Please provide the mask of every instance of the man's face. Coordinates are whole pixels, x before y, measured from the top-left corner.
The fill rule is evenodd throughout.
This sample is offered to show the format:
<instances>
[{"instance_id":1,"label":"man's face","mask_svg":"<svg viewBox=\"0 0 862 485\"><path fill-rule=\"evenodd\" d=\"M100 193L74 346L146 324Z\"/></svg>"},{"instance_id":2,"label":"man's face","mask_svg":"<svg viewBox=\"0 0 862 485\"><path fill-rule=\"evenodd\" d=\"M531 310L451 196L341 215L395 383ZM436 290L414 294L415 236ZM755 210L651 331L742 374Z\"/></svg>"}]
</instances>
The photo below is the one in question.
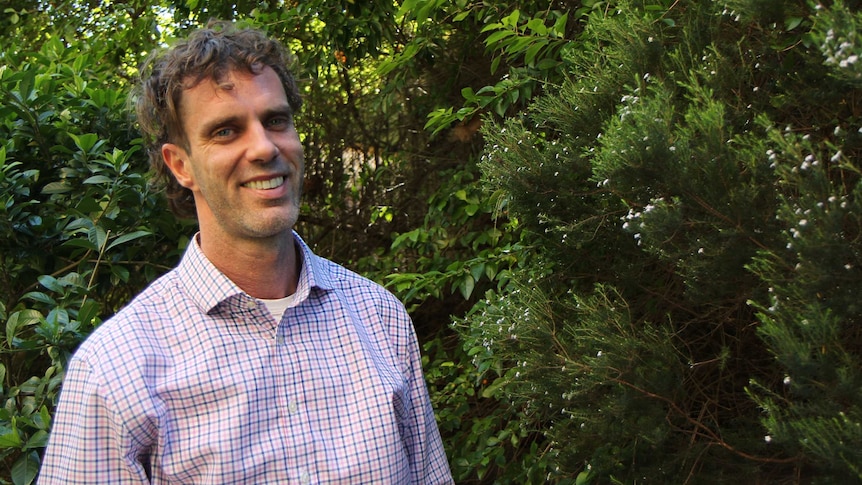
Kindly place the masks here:
<instances>
[{"instance_id":1,"label":"man's face","mask_svg":"<svg viewBox=\"0 0 862 485\"><path fill-rule=\"evenodd\" d=\"M271 68L267 67L257 75L234 70L220 83L207 79L182 94L179 110L187 143L185 147L170 143L164 145L162 149L164 160L181 185L191 190L195 199L202 236L225 242L272 237L291 230L298 218L304 165L303 150L293 123L292 111L279 78Z\"/></svg>"}]
</instances>

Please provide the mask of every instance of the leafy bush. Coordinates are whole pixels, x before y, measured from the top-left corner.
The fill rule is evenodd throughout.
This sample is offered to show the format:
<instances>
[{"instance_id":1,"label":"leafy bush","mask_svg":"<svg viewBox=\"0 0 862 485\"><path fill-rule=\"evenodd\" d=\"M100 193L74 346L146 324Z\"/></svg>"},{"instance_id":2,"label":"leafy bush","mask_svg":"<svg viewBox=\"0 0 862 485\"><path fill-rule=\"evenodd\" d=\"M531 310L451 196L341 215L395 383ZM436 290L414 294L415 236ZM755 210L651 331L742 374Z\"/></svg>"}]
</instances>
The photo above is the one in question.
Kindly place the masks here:
<instances>
[{"instance_id":1,"label":"leafy bush","mask_svg":"<svg viewBox=\"0 0 862 485\"><path fill-rule=\"evenodd\" d=\"M804 480L828 483L858 480L862 397L859 393L860 346L858 294L860 118L855 108L858 89L857 9L837 3L830 7L791 2L625 2L591 14L578 44L562 49L569 77L558 90L533 102L529 116L486 127L487 149L481 167L490 191L501 191L536 255L511 278L516 284L492 295L466 320L461 333L477 349L478 364L502 380L499 395L514 402L531 427L544 433L548 464L561 470L558 482L707 482Z\"/></svg>"},{"instance_id":2,"label":"leafy bush","mask_svg":"<svg viewBox=\"0 0 862 485\"><path fill-rule=\"evenodd\" d=\"M0 343L0 390L3 404L0 413L0 454L7 469L1 474L16 484L31 483L37 473L41 448L46 444L50 422L67 359L80 342L104 318L110 315L152 279L173 264L183 244L183 230L148 187L146 161L129 123L126 106L127 87L111 65L101 62L107 53L107 46L94 46L82 41L68 46L56 37L43 44L38 52L10 49L3 52L0 73L0 92L6 101L0 109L0 240L0 321L5 322L5 336Z\"/></svg>"}]
</instances>

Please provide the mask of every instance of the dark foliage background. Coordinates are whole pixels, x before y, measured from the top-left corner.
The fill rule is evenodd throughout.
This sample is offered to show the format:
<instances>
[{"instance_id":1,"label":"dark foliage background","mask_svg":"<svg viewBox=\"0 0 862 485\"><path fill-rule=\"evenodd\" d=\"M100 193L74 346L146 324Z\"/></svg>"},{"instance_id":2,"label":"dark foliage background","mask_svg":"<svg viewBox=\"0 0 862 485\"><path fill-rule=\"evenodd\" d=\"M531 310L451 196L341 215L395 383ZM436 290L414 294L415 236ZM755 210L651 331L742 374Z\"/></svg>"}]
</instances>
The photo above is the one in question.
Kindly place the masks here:
<instances>
[{"instance_id":1,"label":"dark foliage background","mask_svg":"<svg viewBox=\"0 0 862 485\"><path fill-rule=\"evenodd\" d=\"M426 374L457 483L852 483L862 481L860 282L860 82L859 2L752 1L701 2L641 1L470 2L465 0L223 2L202 0L131 2L30 0L0 5L0 283L0 395L0 482L21 484L35 481L67 359L83 338L149 282L172 266L195 230L193 221L175 221L151 186L127 98L137 67L151 49L217 16L264 28L291 48L306 101L298 120L308 165L300 232L319 252L385 284L408 304L425 350Z\"/></svg>"}]
</instances>

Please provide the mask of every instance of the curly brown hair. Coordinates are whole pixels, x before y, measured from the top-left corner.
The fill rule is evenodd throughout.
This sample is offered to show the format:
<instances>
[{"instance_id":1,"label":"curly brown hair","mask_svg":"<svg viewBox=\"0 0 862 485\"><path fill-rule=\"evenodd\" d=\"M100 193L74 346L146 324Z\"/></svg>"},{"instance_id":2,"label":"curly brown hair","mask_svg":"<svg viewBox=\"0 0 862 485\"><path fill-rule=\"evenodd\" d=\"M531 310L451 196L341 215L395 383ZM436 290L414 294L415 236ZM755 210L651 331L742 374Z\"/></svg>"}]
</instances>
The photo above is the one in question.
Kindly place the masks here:
<instances>
[{"instance_id":1,"label":"curly brown hair","mask_svg":"<svg viewBox=\"0 0 862 485\"><path fill-rule=\"evenodd\" d=\"M155 51L140 69L140 81L133 97L138 121L151 167L154 173L154 184L164 188L171 210L180 217L196 217L194 198L190 190L180 185L162 159L161 148L164 143L174 143L188 148L179 111L180 101L183 91L194 87L204 80L212 79L220 83L232 70L242 70L256 75L268 66L280 77L289 104L295 113L300 109L302 102L294 77L290 70L291 58L283 46L260 31L252 28L239 28L230 22L212 21L205 28L197 30L168 49Z\"/></svg>"}]
</instances>

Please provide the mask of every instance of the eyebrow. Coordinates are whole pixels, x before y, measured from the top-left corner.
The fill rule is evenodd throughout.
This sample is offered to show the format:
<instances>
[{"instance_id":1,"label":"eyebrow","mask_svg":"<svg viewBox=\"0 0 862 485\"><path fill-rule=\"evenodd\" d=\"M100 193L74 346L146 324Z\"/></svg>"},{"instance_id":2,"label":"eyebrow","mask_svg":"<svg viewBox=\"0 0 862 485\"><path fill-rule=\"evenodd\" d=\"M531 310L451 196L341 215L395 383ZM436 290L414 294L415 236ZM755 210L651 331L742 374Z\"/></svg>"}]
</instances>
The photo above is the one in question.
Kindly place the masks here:
<instances>
[{"instance_id":1,"label":"eyebrow","mask_svg":"<svg viewBox=\"0 0 862 485\"><path fill-rule=\"evenodd\" d=\"M225 126L238 125L242 124L244 117L238 116L226 116L221 118L217 118L208 122L200 128L200 134L207 138L215 131L220 128ZM280 116L293 117L293 111L289 104L272 107L264 111L261 118L265 120Z\"/></svg>"}]
</instances>

